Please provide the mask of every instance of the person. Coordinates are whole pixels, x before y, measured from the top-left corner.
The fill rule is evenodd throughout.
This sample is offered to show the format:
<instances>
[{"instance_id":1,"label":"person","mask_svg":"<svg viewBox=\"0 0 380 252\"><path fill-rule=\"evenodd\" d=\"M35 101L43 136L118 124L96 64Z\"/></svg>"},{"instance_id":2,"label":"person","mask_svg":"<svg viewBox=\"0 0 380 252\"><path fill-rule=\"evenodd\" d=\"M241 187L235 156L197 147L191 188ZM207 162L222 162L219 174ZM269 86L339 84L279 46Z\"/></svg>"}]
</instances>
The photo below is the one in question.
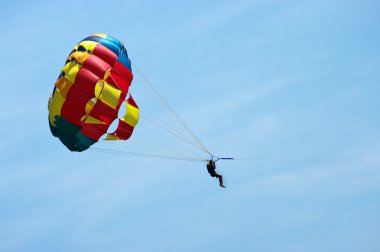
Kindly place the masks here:
<instances>
[{"instance_id":1,"label":"person","mask_svg":"<svg viewBox=\"0 0 380 252\"><path fill-rule=\"evenodd\" d=\"M223 184L223 180L222 176L217 173L216 174L215 168L216 170L215 162L213 160L209 160L208 164L207 165L207 169L211 177L215 177L219 179L219 183L221 187L225 188L225 186Z\"/></svg>"}]
</instances>

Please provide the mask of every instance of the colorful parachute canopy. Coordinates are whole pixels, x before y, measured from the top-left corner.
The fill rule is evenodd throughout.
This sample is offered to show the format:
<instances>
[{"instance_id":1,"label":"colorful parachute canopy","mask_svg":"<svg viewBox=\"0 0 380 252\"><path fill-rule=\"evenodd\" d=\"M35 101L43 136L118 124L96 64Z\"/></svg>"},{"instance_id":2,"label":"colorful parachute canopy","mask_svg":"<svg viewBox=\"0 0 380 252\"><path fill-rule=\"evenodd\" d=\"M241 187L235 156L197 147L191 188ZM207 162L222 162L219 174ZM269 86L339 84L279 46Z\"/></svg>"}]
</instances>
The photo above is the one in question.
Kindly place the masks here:
<instances>
[{"instance_id":1,"label":"colorful parachute canopy","mask_svg":"<svg viewBox=\"0 0 380 252\"><path fill-rule=\"evenodd\" d=\"M56 82L48 104L49 116L49 124L52 134L60 140L70 151L84 151L101 138L108 140L127 140L131 136L139 118L139 108L128 91L133 78L130 59L128 57L126 49L120 41L110 36L103 34L95 34L86 38L76 45L70 54ZM118 118L118 112L124 100L127 111L123 117ZM117 129L113 132L107 133L109 127L114 120L118 121Z\"/></svg>"}]
</instances>

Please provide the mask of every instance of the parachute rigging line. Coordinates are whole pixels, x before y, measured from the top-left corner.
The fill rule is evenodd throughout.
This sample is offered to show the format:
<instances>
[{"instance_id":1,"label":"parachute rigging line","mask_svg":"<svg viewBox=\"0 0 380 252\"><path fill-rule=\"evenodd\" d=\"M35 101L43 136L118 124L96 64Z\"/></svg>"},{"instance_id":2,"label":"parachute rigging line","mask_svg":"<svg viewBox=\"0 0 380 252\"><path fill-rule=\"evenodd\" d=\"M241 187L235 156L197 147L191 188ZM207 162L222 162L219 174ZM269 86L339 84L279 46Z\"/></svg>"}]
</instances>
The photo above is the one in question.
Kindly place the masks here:
<instances>
[{"instance_id":1,"label":"parachute rigging line","mask_svg":"<svg viewBox=\"0 0 380 252\"><path fill-rule=\"evenodd\" d=\"M193 138L196 142L200 145L201 149L210 155L213 156L210 152L205 146L199 139L185 123L174 110L166 101L155 88L148 78L145 75L132 61L131 63L132 65L143 78L149 87L157 96L166 109L169 111L180 124Z\"/></svg>"},{"instance_id":2,"label":"parachute rigging line","mask_svg":"<svg viewBox=\"0 0 380 252\"><path fill-rule=\"evenodd\" d=\"M184 141L190 144L196 148L197 148L203 151L204 149L199 147L199 146L186 139L185 137L181 136L175 132L152 120L145 116L141 115L141 119L142 118L148 121L158 127L164 130L170 134L177 137L183 141Z\"/></svg>"},{"instance_id":3,"label":"parachute rigging line","mask_svg":"<svg viewBox=\"0 0 380 252\"><path fill-rule=\"evenodd\" d=\"M329 163L334 164L332 163L341 164L345 164L343 163L350 164L372 164L376 165L380 164L380 162L376 161L358 160L316 160L296 159L285 159L265 158L235 158L232 160L245 161L261 161L280 162L303 162L322 163Z\"/></svg>"},{"instance_id":4,"label":"parachute rigging line","mask_svg":"<svg viewBox=\"0 0 380 252\"><path fill-rule=\"evenodd\" d=\"M93 147L90 147L89 150L94 152L98 152L111 154L115 154L131 156L145 157L150 158L166 159L177 160L190 161L199 162L203 162L207 160L196 158L185 157L179 156L170 156L154 154L146 153L132 152L124 151L120 151L109 149Z\"/></svg>"}]
</instances>

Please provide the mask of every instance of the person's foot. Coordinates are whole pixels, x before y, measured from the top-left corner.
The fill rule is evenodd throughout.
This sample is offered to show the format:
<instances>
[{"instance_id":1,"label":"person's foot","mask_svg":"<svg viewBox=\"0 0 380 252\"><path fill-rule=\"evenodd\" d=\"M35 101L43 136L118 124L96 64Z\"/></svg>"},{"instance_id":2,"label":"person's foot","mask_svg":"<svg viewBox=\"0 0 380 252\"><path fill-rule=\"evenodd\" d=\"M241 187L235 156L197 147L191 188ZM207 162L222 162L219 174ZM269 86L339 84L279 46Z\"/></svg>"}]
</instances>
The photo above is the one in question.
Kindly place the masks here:
<instances>
[{"instance_id":1,"label":"person's foot","mask_svg":"<svg viewBox=\"0 0 380 252\"><path fill-rule=\"evenodd\" d=\"M220 185L221 187L226 188L224 185Z\"/></svg>"}]
</instances>

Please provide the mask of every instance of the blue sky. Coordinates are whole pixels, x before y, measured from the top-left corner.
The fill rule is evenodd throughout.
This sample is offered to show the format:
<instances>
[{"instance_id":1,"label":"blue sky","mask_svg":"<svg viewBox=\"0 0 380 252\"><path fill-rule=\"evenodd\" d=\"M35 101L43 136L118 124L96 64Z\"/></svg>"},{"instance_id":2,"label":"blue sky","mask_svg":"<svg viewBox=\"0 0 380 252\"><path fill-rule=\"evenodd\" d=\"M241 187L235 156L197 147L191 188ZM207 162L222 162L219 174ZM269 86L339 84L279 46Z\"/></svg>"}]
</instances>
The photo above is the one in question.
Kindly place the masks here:
<instances>
[{"instance_id":1,"label":"blue sky","mask_svg":"<svg viewBox=\"0 0 380 252\"><path fill-rule=\"evenodd\" d=\"M380 3L376 1L332 1L132 1L2 1L0 19L3 35L1 42L0 74L3 81L0 118L3 135L0 145L0 251L127 251L131 252L172 251L380 251L380 245L380 131L380 71ZM225 177L227 189L221 190L214 179L208 176L203 163L145 158L92 152L71 153L50 133L47 121L47 100L68 54L76 43L92 33L107 33L123 41L131 59L145 74L187 124L210 150L217 155L231 155L239 160L218 163L218 169ZM173 151L180 151L157 131L153 131L141 120L131 141L114 146L122 150L150 152L156 148L166 147ZM140 107L161 115L162 111L140 88L144 83L136 73L132 93ZM266 160L244 160L253 157ZM327 161L360 161L356 162L331 162Z\"/></svg>"}]
</instances>

